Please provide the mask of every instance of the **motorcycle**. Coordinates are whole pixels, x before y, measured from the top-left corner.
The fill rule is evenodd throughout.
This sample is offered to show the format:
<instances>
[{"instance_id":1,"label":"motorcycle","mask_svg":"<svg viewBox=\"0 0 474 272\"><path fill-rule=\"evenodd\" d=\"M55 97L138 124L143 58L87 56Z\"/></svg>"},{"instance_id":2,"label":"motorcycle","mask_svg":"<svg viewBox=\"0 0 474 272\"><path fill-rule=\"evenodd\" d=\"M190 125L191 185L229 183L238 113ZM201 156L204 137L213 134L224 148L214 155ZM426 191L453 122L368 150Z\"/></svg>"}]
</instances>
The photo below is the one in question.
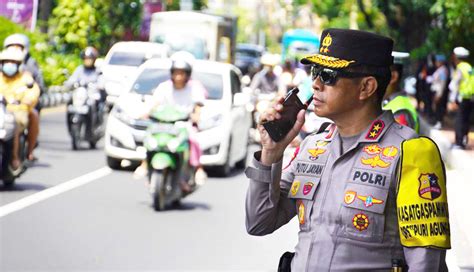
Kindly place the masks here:
<instances>
[{"instance_id":1,"label":"motorcycle","mask_svg":"<svg viewBox=\"0 0 474 272\"><path fill-rule=\"evenodd\" d=\"M73 150L77 150L80 146L80 142L84 141L88 142L91 149L95 148L97 143L104 134L104 104L101 100L101 95L96 84L92 83L85 84L81 82L74 85L75 89L73 90L71 99L68 104L67 109L67 124L69 133L71 137Z\"/></svg>"},{"instance_id":2,"label":"motorcycle","mask_svg":"<svg viewBox=\"0 0 474 272\"><path fill-rule=\"evenodd\" d=\"M195 170L189 163L190 149L188 127L191 125L189 121L189 115L171 106L161 106L152 112L150 117L151 123L149 126L144 142L144 146L146 150L146 159L148 167L149 190L153 201L153 208L157 211L161 211L170 205L179 203L182 198L196 190L196 184L194 180ZM190 188L187 190L183 189L181 182L185 182Z\"/></svg>"},{"instance_id":3,"label":"motorcycle","mask_svg":"<svg viewBox=\"0 0 474 272\"><path fill-rule=\"evenodd\" d=\"M11 166L13 150L13 143L15 134L16 124L14 115L7 110L7 100L0 94L0 178L3 182L4 186L11 186L15 183L15 179L17 178L26 171L27 145L27 133L26 128L20 135L19 147L20 153L20 165L15 171Z\"/></svg>"}]
</instances>

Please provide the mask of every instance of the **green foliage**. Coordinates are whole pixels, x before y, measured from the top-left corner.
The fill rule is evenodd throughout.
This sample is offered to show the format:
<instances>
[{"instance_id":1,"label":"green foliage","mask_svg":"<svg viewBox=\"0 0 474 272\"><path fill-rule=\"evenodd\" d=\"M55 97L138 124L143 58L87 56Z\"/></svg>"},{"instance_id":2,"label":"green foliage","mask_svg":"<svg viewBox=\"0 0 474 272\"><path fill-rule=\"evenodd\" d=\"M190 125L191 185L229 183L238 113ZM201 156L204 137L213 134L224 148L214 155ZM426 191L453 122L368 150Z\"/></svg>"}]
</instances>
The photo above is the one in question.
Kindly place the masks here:
<instances>
[{"instance_id":1,"label":"green foliage","mask_svg":"<svg viewBox=\"0 0 474 272\"><path fill-rule=\"evenodd\" d=\"M169 11L175 11L180 10L180 0L167 0L166 3L166 10ZM193 10L202 10L206 8L207 8L208 0L192 0L193 8Z\"/></svg>"},{"instance_id":2,"label":"green foliage","mask_svg":"<svg viewBox=\"0 0 474 272\"><path fill-rule=\"evenodd\" d=\"M3 41L8 36L15 33L22 33L28 36L30 40L30 53L37 62L42 70L46 86L57 85L61 85L66 78L63 72L66 68L70 74L80 63L79 57L75 55L61 54L54 52L54 48L47 43L47 37L45 34L38 32L30 32L21 26L17 25L5 18L0 16L0 25L2 26L0 29L0 44L3 49Z\"/></svg>"},{"instance_id":3,"label":"green foliage","mask_svg":"<svg viewBox=\"0 0 474 272\"><path fill-rule=\"evenodd\" d=\"M129 39L138 34L141 22L141 15L142 5L139 0L59 0L57 5L53 12L53 16L50 20L49 23L58 50L62 52L66 52L78 54L88 45L95 46L103 55L116 42L123 39L127 35Z\"/></svg>"}]
</instances>

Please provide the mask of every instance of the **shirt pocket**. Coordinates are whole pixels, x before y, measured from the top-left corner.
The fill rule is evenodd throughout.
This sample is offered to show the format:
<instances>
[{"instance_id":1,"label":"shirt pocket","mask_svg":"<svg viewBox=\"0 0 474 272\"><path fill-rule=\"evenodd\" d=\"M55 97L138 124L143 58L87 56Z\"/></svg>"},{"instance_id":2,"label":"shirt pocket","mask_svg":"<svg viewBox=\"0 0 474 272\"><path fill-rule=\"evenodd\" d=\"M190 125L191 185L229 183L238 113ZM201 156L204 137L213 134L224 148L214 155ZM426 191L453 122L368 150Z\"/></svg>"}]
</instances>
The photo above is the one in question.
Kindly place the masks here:
<instances>
[{"instance_id":1,"label":"shirt pocket","mask_svg":"<svg viewBox=\"0 0 474 272\"><path fill-rule=\"evenodd\" d=\"M320 178L311 177L307 176L296 176L293 181L292 185L288 194L288 198L295 200L296 204L296 212L301 230L305 231L310 229L311 222L310 218L314 203L314 198L318 187L320 182Z\"/></svg>"},{"instance_id":2,"label":"shirt pocket","mask_svg":"<svg viewBox=\"0 0 474 272\"><path fill-rule=\"evenodd\" d=\"M385 208L388 195L388 189L360 184L352 183L348 183L345 190L344 195L343 204L341 208L341 219L342 229L340 236L351 239L367 242L381 243L383 239L385 227Z\"/></svg>"}]
</instances>

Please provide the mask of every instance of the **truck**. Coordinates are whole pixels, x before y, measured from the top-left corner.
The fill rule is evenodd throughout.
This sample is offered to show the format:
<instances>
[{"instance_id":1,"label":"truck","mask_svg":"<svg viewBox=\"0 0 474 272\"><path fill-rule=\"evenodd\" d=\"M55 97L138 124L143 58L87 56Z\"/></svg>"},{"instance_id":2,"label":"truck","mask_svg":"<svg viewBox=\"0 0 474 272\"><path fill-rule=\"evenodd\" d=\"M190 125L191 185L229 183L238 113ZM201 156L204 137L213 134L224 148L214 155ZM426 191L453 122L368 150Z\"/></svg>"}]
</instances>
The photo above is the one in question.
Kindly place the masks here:
<instances>
[{"instance_id":1,"label":"truck","mask_svg":"<svg viewBox=\"0 0 474 272\"><path fill-rule=\"evenodd\" d=\"M234 57L237 26L237 18L232 16L228 16L189 11L167 11L165 12L157 12L152 15L150 30L149 41L159 43L168 46L170 54L179 51L187 51L191 53L198 59L205 59L233 64L235 56Z\"/></svg>"}]
</instances>

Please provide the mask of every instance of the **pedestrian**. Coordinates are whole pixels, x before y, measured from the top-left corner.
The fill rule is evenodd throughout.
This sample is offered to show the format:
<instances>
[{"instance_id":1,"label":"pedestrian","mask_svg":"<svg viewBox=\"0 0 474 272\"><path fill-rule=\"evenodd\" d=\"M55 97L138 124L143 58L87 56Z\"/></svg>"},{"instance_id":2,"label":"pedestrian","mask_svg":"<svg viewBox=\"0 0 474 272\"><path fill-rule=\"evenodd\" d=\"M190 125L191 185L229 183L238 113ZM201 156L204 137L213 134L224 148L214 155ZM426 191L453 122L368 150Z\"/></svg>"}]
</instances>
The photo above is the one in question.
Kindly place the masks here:
<instances>
[{"instance_id":1,"label":"pedestrian","mask_svg":"<svg viewBox=\"0 0 474 272\"><path fill-rule=\"evenodd\" d=\"M258 90L258 93L268 94L271 93L277 93L279 88L279 76L275 71L278 61L277 56L273 54L267 53L261 57L261 64L263 65L263 69L254 76L250 85L250 88L255 91Z\"/></svg>"},{"instance_id":2,"label":"pedestrian","mask_svg":"<svg viewBox=\"0 0 474 272\"><path fill-rule=\"evenodd\" d=\"M435 63L436 69L433 75L433 80L431 86L431 91L433 92L434 96L435 117L434 119L435 123L434 128L441 129L444 116L446 112L447 100L448 94L448 90L449 70L446 64L446 58L443 54L439 54L435 56Z\"/></svg>"},{"instance_id":3,"label":"pedestrian","mask_svg":"<svg viewBox=\"0 0 474 272\"><path fill-rule=\"evenodd\" d=\"M327 29L322 32L319 53L303 58L301 63L312 66L314 112L319 116L330 118L335 123L323 125L319 131L306 137L299 147L299 151L283 170L281 159L286 147L298 133L305 121L303 109L299 112L293 127L283 140L274 142L260 123L258 128L261 135L262 149L254 154L251 164L244 172L250 181L246 199L246 230L253 235L265 235L273 232L297 216L300 228L296 253L285 253L280 260L280 271L388 271L394 266L415 271L447 271L445 260L446 249L450 248L449 225L444 165L435 143L427 137L420 137L411 129L396 123L390 111L382 111L381 102L390 79L393 40L370 32L341 29ZM261 116L261 123L282 118L282 98Z\"/></svg>"},{"instance_id":4,"label":"pedestrian","mask_svg":"<svg viewBox=\"0 0 474 272\"><path fill-rule=\"evenodd\" d=\"M474 106L474 79L472 66L466 61L469 56L469 51L463 47L456 47L453 51L454 65L455 63L456 68L452 75L452 79L449 85L449 88L451 92L450 99L450 103L457 103L457 112L455 120L455 142L452 147L456 149L465 149L468 142L468 136L470 124L470 118L471 112Z\"/></svg>"},{"instance_id":5,"label":"pedestrian","mask_svg":"<svg viewBox=\"0 0 474 272\"><path fill-rule=\"evenodd\" d=\"M394 59L394 63L390 66L391 74L391 78L386 91L382 104L384 110L391 110L397 123L407 126L413 129L419 134L419 123L418 114L415 107L407 95L405 91L401 89L401 81L403 77L403 69L404 67L403 62L409 57L409 53L405 52L399 52L393 51L392 55Z\"/></svg>"}]
</instances>

